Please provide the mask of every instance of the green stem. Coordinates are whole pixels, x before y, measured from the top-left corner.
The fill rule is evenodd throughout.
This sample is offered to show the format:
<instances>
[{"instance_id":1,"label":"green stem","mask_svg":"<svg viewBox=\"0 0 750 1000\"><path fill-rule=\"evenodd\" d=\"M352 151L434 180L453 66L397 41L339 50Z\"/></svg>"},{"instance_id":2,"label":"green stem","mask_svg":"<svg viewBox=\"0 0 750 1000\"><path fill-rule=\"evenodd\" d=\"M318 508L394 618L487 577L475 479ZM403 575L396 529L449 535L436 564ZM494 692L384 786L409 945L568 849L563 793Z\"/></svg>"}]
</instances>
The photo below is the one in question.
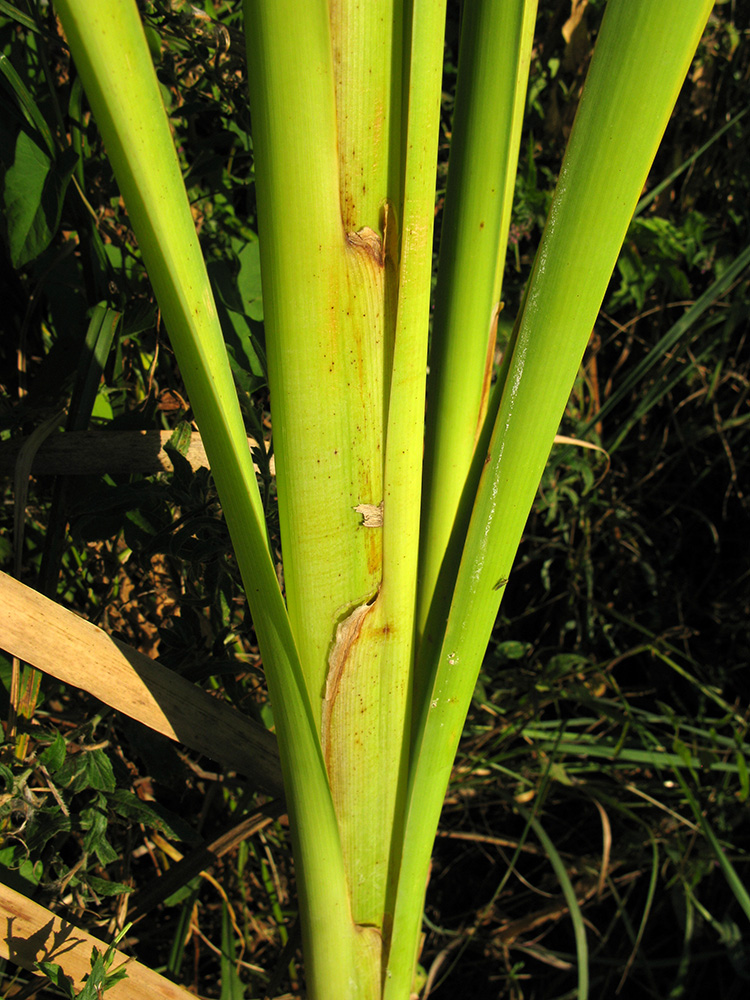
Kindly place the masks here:
<instances>
[{"instance_id":1,"label":"green stem","mask_svg":"<svg viewBox=\"0 0 750 1000\"><path fill-rule=\"evenodd\" d=\"M403 855L393 933L393 974L386 982L385 1000L401 1000L407 986L396 977L419 926L431 845L469 703L528 513L572 385L637 200L711 8L711 0L661 0L609 0L547 225L531 276L517 328L488 451L475 456L468 490L478 484L470 518L456 522L449 564L444 565L420 652L427 693L417 706ZM621 137L633 136L625 149Z\"/></svg>"},{"instance_id":2,"label":"green stem","mask_svg":"<svg viewBox=\"0 0 750 1000\"><path fill-rule=\"evenodd\" d=\"M430 360L421 543L418 630L422 633L486 409L493 367L502 278L510 219L537 0L476 0L465 7L462 20L458 75L447 189L443 214Z\"/></svg>"},{"instance_id":3,"label":"green stem","mask_svg":"<svg viewBox=\"0 0 750 1000\"><path fill-rule=\"evenodd\" d=\"M155 74L135 2L122 0L103 5L92 0L61 0L56 6L69 44L120 186L203 438L238 561L263 658L273 703L292 831L307 958L309 997L351 996L351 983L355 981L355 944L339 835L321 752L319 734L267 542L262 506L218 318Z\"/></svg>"}]
</instances>

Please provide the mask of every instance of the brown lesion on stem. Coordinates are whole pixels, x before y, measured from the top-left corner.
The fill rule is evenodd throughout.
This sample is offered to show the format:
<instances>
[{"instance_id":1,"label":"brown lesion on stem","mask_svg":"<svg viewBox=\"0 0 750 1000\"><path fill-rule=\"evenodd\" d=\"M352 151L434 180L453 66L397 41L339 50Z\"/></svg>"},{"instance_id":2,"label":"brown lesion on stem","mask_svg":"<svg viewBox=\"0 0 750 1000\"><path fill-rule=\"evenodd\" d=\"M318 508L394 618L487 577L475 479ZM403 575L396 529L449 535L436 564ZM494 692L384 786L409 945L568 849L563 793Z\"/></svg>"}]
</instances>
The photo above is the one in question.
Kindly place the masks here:
<instances>
[{"instance_id":1,"label":"brown lesion on stem","mask_svg":"<svg viewBox=\"0 0 750 1000\"><path fill-rule=\"evenodd\" d=\"M476 446L483 426L487 411L494 367L495 352L497 339L497 331L499 316L504 306L504 302L496 302L491 315L481 394L475 434L474 448Z\"/></svg>"},{"instance_id":2,"label":"brown lesion on stem","mask_svg":"<svg viewBox=\"0 0 750 1000\"><path fill-rule=\"evenodd\" d=\"M383 238L385 273L384 280L384 355L383 359L384 371L383 413L384 427L387 427L387 420L390 401L390 393L399 295L399 235L398 220L395 209L391 201L386 198L381 205L381 222Z\"/></svg>"},{"instance_id":3,"label":"brown lesion on stem","mask_svg":"<svg viewBox=\"0 0 750 1000\"><path fill-rule=\"evenodd\" d=\"M381 206L380 221L382 236L369 227L365 227L355 232L345 232L345 242L352 249L365 251L379 267L385 267L397 273L398 263L398 227L394 207L390 199L384 199Z\"/></svg>"},{"instance_id":4,"label":"brown lesion on stem","mask_svg":"<svg viewBox=\"0 0 750 1000\"><path fill-rule=\"evenodd\" d=\"M353 508L356 512L362 515L362 526L370 528L375 527L382 527L383 523L383 500L378 504L361 503Z\"/></svg>"},{"instance_id":5,"label":"brown lesion on stem","mask_svg":"<svg viewBox=\"0 0 750 1000\"><path fill-rule=\"evenodd\" d=\"M367 253L378 267L383 267L385 262L385 257L382 238L375 231L368 227L365 227L357 232L352 232L346 233L346 241L349 247L356 250L361 250Z\"/></svg>"},{"instance_id":6,"label":"brown lesion on stem","mask_svg":"<svg viewBox=\"0 0 750 1000\"><path fill-rule=\"evenodd\" d=\"M329 655L324 698L322 703L321 726L321 738L324 759L330 774L331 734L332 713L351 654L360 635L366 616L371 612L377 594L370 601L357 607L337 626L335 638Z\"/></svg>"}]
</instances>

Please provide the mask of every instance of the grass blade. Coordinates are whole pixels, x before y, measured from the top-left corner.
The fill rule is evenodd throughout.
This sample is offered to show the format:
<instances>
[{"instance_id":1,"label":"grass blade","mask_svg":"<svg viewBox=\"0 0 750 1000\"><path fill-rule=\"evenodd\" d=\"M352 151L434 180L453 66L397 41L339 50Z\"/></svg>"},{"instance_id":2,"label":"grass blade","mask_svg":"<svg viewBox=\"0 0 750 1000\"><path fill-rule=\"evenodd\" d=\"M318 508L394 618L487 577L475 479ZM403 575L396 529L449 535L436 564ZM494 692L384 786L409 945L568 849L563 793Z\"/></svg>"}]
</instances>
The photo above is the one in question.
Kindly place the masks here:
<instances>
[{"instance_id":1,"label":"grass blade","mask_svg":"<svg viewBox=\"0 0 750 1000\"><path fill-rule=\"evenodd\" d=\"M636 216L642 214L648 206L654 202L662 192L671 186L678 177L691 168L700 157L727 131L742 119L749 109L745 108L735 115L712 135L710 139L705 143L689 157L676 169L639 201L634 214Z\"/></svg>"},{"instance_id":2,"label":"grass blade","mask_svg":"<svg viewBox=\"0 0 750 1000\"><path fill-rule=\"evenodd\" d=\"M712 827L706 818L704 812L679 768L675 768L674 773L684 793L694 815L713 851L719 865L733 894L746 916L750 921L750 894L727 855Z\"/></svg>"},{"instance_id":3,"label":"grass blade","mask_svg":"<svg viewBox=\"0 0 750 1000\"><path fill-rule=\"evenodd\" d=\"M245 988L237 972L236 963L235 930L226 900L223 900L222 906L221 955L220 963L221 975L221 989L220 1000L244 1000L245 994Z\"/></svg>"},{"instance_id":4,"label":"grass blade","mask_svg":"<svg viewBox=\"0 0 750 1000\"><path fill-rule=\"evenodd\" d=\"M750 244L737 257L730 267L718 278L712 284L671 328L664 335L639 363L630 370L596 414L578 431L582 435L611 412L645 377L680 342L706 311L712 307L750 265ZM636 421L632 421L620 431L612 443L607 445L607 450L612 452L620 445ZM646 411L639 411L639 415L644 416Z\"/></svg>"},{"instance_id":5,"label":"grass blade","mask_svg":"<svg viewBox=\"0 0 750 1000\"><path fill-rule=\"evenodd\" d=\"M577 957L578 979L577 1000L587 1000L589 988L588 947L585 927L582 913L572 884L568 875L563 861L553 843L536 816L529 813L521 807L517 807L535 833L543 847L559 881L564 896L568 906L574 930Z\"/></svg>"}]
</instances>

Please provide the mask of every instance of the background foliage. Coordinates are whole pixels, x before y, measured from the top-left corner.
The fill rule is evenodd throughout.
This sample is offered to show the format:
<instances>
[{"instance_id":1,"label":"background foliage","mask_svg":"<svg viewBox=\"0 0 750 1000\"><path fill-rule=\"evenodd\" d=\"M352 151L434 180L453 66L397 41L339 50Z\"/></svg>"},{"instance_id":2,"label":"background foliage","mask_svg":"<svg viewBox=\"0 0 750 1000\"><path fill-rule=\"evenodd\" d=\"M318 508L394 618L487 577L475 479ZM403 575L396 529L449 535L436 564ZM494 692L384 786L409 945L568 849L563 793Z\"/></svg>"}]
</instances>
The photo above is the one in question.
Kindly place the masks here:
<instances>
[{"instance_id":1,"label":"background foliage","mask_svg":"<svg viewBox=\"0 0 750 1000\"><path fill-rule=\"evenodd\" d=\"M678 172L634 219L560 432L600 445L607 453L558 444L545 473L472 706L436 846L421 961L435 996L567 997L575 981L573 931L557 876L529 818L540 819L569 875L587 923L595 995L653 997L745 996L750 978L748 863L750 593L748 512L750 283L745 269L718 289L745 252L750 184L747 118L732 121L750 101L750 20L742 4L717 4L645 193ZM4 476L0 560L12 572L13 506L25 503L12 481L17 441L67 407L67 428L173 430L175 472L32 478L27 499L19 576L270 726L260 661L210 475L182 459L192 414L103 150L48 4L0 4L0 185L4 202L0 302L0 463ZM32 677L26 706L10 703L11 663L0 656L0 711L6 723L0 754L0 861L3 880L111 936L132 921L122 946L209 998L298 995L293 878L284 817L245 781L175 747L77 693L46 679L35 708ZM250 436L271 443L255 218L251 130L246 107L240 14L225 0L196 6L160 0L141 4L221 316ZM509 331L539 238L604 4L547 0L540 7L500 326ZM155 875L245 821L217 863L160 893ZM439 186L446 174L455 76L459 5L449 4ZM270 454L256 450L272 538L278 550ZM2 995L31 996L35 986L9 966L3 971ZM91 331L91 311L98 301L121 314L118 325ZM682 319L705 296L705 311Z\"/></svg>"}]
</instances>

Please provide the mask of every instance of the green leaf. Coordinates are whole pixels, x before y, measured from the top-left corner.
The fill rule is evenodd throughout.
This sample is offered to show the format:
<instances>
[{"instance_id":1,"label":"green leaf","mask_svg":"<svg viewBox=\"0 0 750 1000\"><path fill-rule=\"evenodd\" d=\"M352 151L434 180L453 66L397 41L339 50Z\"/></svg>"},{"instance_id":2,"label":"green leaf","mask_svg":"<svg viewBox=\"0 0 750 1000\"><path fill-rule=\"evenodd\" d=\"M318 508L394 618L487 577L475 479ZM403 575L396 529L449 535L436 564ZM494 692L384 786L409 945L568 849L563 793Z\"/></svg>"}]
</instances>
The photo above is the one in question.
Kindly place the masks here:
<instances>
[{"instance_id":1,"label":"green leaf","mask_svg":"<svg viewBox=\"0 0 750 1000\"><path fill-rule=\"evenodd\" d=\"M495 655L507 660L519 660L528 654L530 648L530 644L515 640L508 640L498 644L495 649Z\"/></svg>"},{"instance_id":2,"label":"green leaf","mask_svg":"<svg viewBox=\"0 0 750 1000\"><path fill-rule=\"evenodd\" d=\"M127 976L126 967L121 967L111 974L107 972L114 957L114 946L110 946L105 954L101 955L96 947L92 949L91 960L92 971L87 977L83 990L78 995L77 1000L100 1000L101 995Z\"/></svg>"},{"instance_id":3,"label":"green leaf","mask_svg":"<svg viewBox=\"0 0 750 1000\"><path fill-rule=\"evenodd\" d=\"M39 134L51 156L54 155L55 148L54 139L44 116L41 112L31 93L15 69L5 53L0 53L0 83L4 84L7 90L14 95L18 109L33 131Z\"/></svg>"},{"instance_id":4,"label":"green leaf","mask_svg":"<svg viewBox=\"0 0 750 1000\"><path fill-rule=\"evenodd\" d=\"M238 288L246 314L253 320L262 321L264 317L261 282L259 242L254 241L248 243L239 255L240 265L240 271L238 277Z\"/></svg>"},{"instance_id":5,"label":"green leaf","mask_svg":"<svg viewBox=\"0 0 750 1000\"><path fill-rule=\"evenodd\" d=\"M736 756L738 776L740 783L740 791L738 794L740 801L746 801L750 792L750 778L748 774L748 768L744 757L738 749Z\"/></svg>"},{"instance_id":6,"label":"green leaf","mask_svg":"<svg viewBox=\"0 0 750 1000\"><path fill-rule=\"evenodd\" d=\"M11 846L0 848L0 866L7 867L12 867L18 852L20 849L20 845L11 845Z\"/></svg>"},{"instance_id":7,"label":"green leaf","mask_svg":"<svg viewBox=\"0 0 750 1000\"><path fill-rule=\"evenodd\" d=\"M684 743L676 736L673 741L673 750L679 757L683 763L691 772L695 780L697 780L693 766L694 761L692 755Z\"/></svg>"},{"instance_id":8,"label":"green leaf","mask_svg":"<svg viewBox=\"0 0 750 1000\"><path fill-rule=\"evenodd\" d=\"M44 847L59 833L67 833L71 828L71 818L66 816L55 804L54 809L41 811L36 814L35 821L31 826L30 832L25 837L26 846L31 857L39 857ZM33 872L27 869L22 865L22 874L36 883L38 879Z\"/></svg>"},{"instance_id":9,"label":"green leaf","mask_svg":"<svg viewBox=\"0 0 750 1000\"><path fill-rule=\"evenodd\" d=\"M89 788L107 792L115 791L116 783L111 762L102 749L86 752L85 759L85 773Z\"/></svg>"},{"instance_id":10,"label":"green leaf","mask_svg":"<svg viewBox=\"0 0 750 1000\"><path fill-rule=\"evenodd\" d=\"M39 29L33 19L19 10L12 4L4 0L0 0L0 12L15 21L22 25L28 30L38 33Z\"/></svg>"},{"instance_id":11,"label":"green leaf","mask_svg":"<svg viewBox=\"0 0 750 1000\"><path fill-rule=\"evenodd\" d=\"M244 1000L245 994L245 989L236 971L236 953L234 935L234 930L227 905L223 902L222 913L221 969L221 991L220 1000Z\"/></svg>"},{"instance_id":12,"label":"green leaf","mask_svg":"<svg viewBox=\"0 0 750 1000\"><path fill-rule=\"evenodd\" d=\"M101 390L96 397L91 412L91 416L100 420L107 422L111 421L114 415L112 407L109 401L109 395L107 390Z\"/></svg>"},{"instance_id":13,"label":"green leaf","mask_svg":"<svg viewBox=\"0 0 750 1000\"><path fill-rule=\"evenodd\" d=\"M67 745L65 740L61 734L57 733L54 740L42 753L39 758L40 763L44 765L52 775L62 766L65 759L67 750Z\"/></svg>"},{"instance_id":14,"label":"green leaf","mask_svg":"<svg viewBox=\"0 0 750 1000\"><path fill-rule=\"evenodd\" d=\"M44 871L44 867L42 862L38 860L35 862L29 859L25 859L20 865L18 869L18 874L32 885L35 886L39 885Z\"/></svg>"},{"instance_id":15,"label":"green leaf","mask_svg":"<svg viewBox=\"0 0 750 1000\"><path fill-rule=\"evenodd\" d=\"M178 889L164 900L164 905L170 907L178 905L198 890L201 884L201 880L200 876L196 876Z\"/></svg>"},{"instance_id":16,"label":"green leaf","mask_svg":"<svg viewBox=\"0 0 750 1000\"><path fill-rule=\"evenodd\" d=\"M44 960L39 962L35 963L37 969L44 975L71 1000L75 997L74 987L70 978L65 975L61 967L53 962Z\"/></svg>"},{"instance_id":17,"label":"green leaf","mask_svg":"<svg viewBox=\"0 0 750 1000\"><path fill-rule=\"evenodd\" d=\"M552 762L549 766L549 775L551 780L556 781L567 786L572 786L574 783L565 770L564 766L558 762Z\"/></svg>"},{"instance_id":18,"label":"green leaf","mask_svg":"<svg viewBox=\"0 0 750 1000\"><path fill-rule=\"evenodd\" d=\"M38 257L47 247L57 232L60 220L64 195L78 158L70 150L56 162L47 150L34 137L21 129L16 140L14 160L5 175L3 198L9 252L14 267L19 268Z\"/></svg>"},{"instance_id":19,"label":"green leaf","mask_svg":"<svg viewBox=\"0 0 750 1000\"><path fill-rule=\"evenodd\" d=\"M105 866L117 860L119 856L106 838L107 822L107 817L101 810L94 808L88 808L81 811L80 818L81 828L88 831L85 836L83 846L87 852L93 851L101 864Z\"/></svg>"},{"instance_id":20,"label":"green leaf","mask_svg":"<svg viewBox=\"0 0 750 1000\"><path fill-rule=\"evenodd\" d=\"M696 820L702 828L704 834L735 898L743 910L746 916L750 919L750 896L744 882L733 865L709 822L706 818L702 807L678 769L676 767L674 773L687 799Z\"/></svg>"},{"instance_id":21,"label":"green leaf","mask_svg":"<svg viewBox=\"0 0 750 1000\"><path fill-rule=\"evenodd\" d=\"M125 538L130 548L135 548L138 546L146 547L154 536L157 534L157 530L149 518L141 510L133 509L126 512L125 517Z\"/></svg>"},{"instance_id":22,"label":"green leaf","mask_svg":"<svg viewBox=\"0 0 750 1000\"><path fill-rule=\"evenodd\" d=\"M547 677L560 677L573 672L583 670L591 666L590 660L586 657L576 653L561 653L555 655L549 660L545 673Z\"/></svg>"},{"instance_id":23,"label":"green leaf","mask_svg":"<svg viewBox=\"0 0 750 1000\"><path fill-rule=\"evenodd\" d=\"M180 421L175 428L167 443L166 447L174 450L183 456L187 456L191 438L191 427L187 421Z\"/></svg>"},{"instance_id":24,"label":"green leaf","mask_svg":"<svg viewBox=\"0 0 750 1000\"><path fill-rule=\"evenodd\" d=\"M166 810L142 801L134 794L124 789L118 789L108 797L108 805L121 817L141 823L150 828L156 830L169 839L192 843L199 839L190 825L178 816L166 814Z\"/></svg>"},{"instance_id":25,"label":"green leaf","mask_svg":"<svg viewBox=\"0 0 750 1000\"><path fill-rule=\"evenodd\" d=\"M262 350L255 340L252 328L263 318L262 303L258 298L260 294L258 244L253 242L248 248L255 248L248 259L247 248L239 254L240 272L236 278L227 262L221 260L209 262L207 268L216 300L219 317L230 358L242 371L255 377L249 391L255 391L265 380L265 359L261 358Z\"/></svg>"},{"instance_id":26,"label":"green leaf","mask_svg":"<svg viewBox=\"0 0 750 1000\"><path fill-rule=\"evenodd\" d=\"M565 865L553 842L544 829L538 819L518 805L518 810L537 835L554 870L567 903L569 914L574 930L578 971L578 987L577 996L578 1000L587 1000L589 989L588 945L585 924L575 891L566 870Z\"/></svg>"},{"instance_id":27,"label":"green leaf","mask_svg":"<svg viewBox=\"0 0 750 1000\"><path fill-rule=\"evenodd\" d=\"M86 882L91 889L98 895L104 897L117 896L133 892L133 887L117 882L110 881L93 875L86 875Z\"/></svg>"},{"instance_id":28,"label":"green leaf","mask_svg":"<svg viewBox=\"0 0 750 1000\"><path fill-rule=\"evenodd\" d=\"M264 367L265 362L256 351L250 338L246 336L241 342L239 348L228 342L226 346L228 358L235 383L239 393L243 394L248 398L267 382ZM239 322L243 322L240 317L235 317L237 321L231 320L236 333ZM234 315L229 313L230 318Z\"/></svg>"}]
</instances>

